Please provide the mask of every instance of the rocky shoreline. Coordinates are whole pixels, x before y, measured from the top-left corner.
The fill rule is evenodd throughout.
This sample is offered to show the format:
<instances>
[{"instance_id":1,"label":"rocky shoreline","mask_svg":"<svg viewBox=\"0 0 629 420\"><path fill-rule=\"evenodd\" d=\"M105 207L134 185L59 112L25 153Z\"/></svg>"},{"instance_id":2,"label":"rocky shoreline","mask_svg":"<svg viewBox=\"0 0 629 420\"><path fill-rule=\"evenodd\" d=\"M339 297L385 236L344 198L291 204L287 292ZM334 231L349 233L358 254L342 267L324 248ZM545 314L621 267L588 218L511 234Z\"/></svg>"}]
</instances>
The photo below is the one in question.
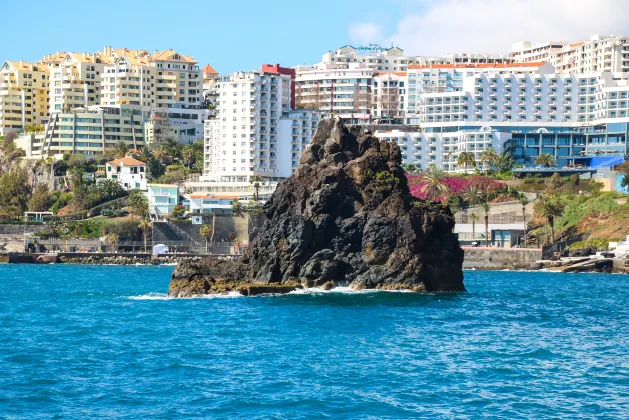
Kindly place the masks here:
<instances>
[{"instance_id":1,"label":"rocky shoreline","mask_svg":"<svg viewBox=\"0 0 629 420\"><path fill-rule=\"evenodd\" d=\"M168 256L156 257L154 258L150 256L115 256L100 257L95 257L89 256L85 258L68 257L70 258L60 257L58 262L68 264L97 265L172 265L183 262L201 261L202 257L186 257Z\"/></svg>"}]
</instances>

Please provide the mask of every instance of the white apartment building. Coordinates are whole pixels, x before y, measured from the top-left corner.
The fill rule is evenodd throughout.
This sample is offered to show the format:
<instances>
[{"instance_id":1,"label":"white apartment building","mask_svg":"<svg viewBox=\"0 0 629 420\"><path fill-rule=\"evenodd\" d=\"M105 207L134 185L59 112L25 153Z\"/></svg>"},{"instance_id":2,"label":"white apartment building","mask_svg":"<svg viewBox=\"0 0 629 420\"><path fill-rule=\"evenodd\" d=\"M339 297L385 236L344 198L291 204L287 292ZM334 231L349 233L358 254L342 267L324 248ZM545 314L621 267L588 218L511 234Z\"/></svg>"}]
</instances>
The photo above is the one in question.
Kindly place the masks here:
<instances>
[{"instance_id":1,"label":"white apartment building","mask_svg":"<svg viewBox=\"0 0 629 420\"><path fill-rule=\"evenodd\" d=\"M387 48L383 48L375 44L356 48L352 46L344 46L333 51L329 51L322 56L322 61L316 65L333 65L333 66L349 68L349 65L359 63L364 64L369 68L379 71L389 71L393 72L406 71L409 65L416 64L433 64L476 63L505 63L512 62L513 58L496 55L483 54L455 53L451 53L441 57L406 56L401 48L395 47Z\"/></svg>"},{"instance_id":2,"label":"white apartment building","mask_svg":"<svg viewBox=\"0 0 629 420\"><path fill-rule=\"evenodd\" d=\"M406 92L404 108L406 112L406 123L411 124L418 124L422 122L419 117L426 111L419 107L419 101L424 95L433 93L437 94L442 93L463 92L465 88L464 81L468 78L488 74L508 75L517 74L549 74L554 73L554 68L550 64L542 62L530 62L526 63L459 65L446 64L436 65L414 65L410 67L406 75ZM458 121L458 115L462 110L455 102L461 104L460 99L461 95L451 95L452 111L456 114L449 117L454 121Z\"/></svg>"},{"instance_id":3,"label":"white apartment building","mask_svg":"<svg viewBox=\"0 0 629 420\"><path fill-rule=\"evenodd\" d=\"M360 50L351 46L344 46L333 51L329 51L322 56L322 60L315 67L319 65L330 65L339 68L350 68L352 64L364 64L366 68L381 71L404 71L410 65L416 62L416 57L406 57L402 49L395 47L387 49L381 47L377 45L372 45L368 47L362 47Z\"/></svg>"},{"instance_id":4,"label":"white apartment building","mask_svg":"<svg viewBox=\"0 0 629 420\"><path fill-rule=\"evenodd\" d=\"M202 74L197 62L190 56L185 56L171 49L161 52L155 51L152 57L151 65L157 69L156 88L156 108L190 108L197 109L201 107L203 101L202 90L203 79Z\"/></svg>"},{"instance_id":5,"label":"white apartment building","mask_svg":"<svg viewBox=\"0 0 629 420\"><path fill-rule=\"evenodd\" d=\"M372 110L372 114L375 118L384 117L399 118L403 119L406 115L405 104L406 86L408 83L407 72L390 72L386 73L379 73L373 77L373 97L371 105Z\"/></svg>"},{"instance_id":6,"label":"white apartment building","mask_svg":"<svg viewBox=\"0 0 629 420\"><path fill-rule=\"evenodd\" d=\"M117 182L126 190L131 190L136 189L143 190L147 190L147 168L145 163L134 158L130 154L125 157L113 160L106 164L106 178Z\"/></svg>"},{"instance_id":7,"label":"white apartment building","mask_svg":"<svg viewBox=\"0 0 629 420\"><path fill-rule=\"evenodd\" d=\"M533 44L529 41L521 41L512 45L512 51L508 54L517 62L551 62L554 54L558 52L564 47L570 43L562 41L555 41Z\"/></svg>"},{"instance_id":8,"label":"white apartment building","mask_svg":"<svg viewBox=\"0 0 629 420\"><path fill-rule=\"evenodd\" d=\"M604 36L594 35L588 40L566 46L552 56L550 61L555 67L558 73L577 73L579 74L597 72L620 72L624 73L629 72L629 37Z\"/></svg>"},{"instance_id":9,"label":"white apartment building","mask_svg":"<svg viewBox=\"0 0 629 420\"><path fill-rule=\"evenodd\" d=\"M305 110L293 110L291 105L295 102L292 86L294 82L292 69L285 69L278 66L263 66L263 70L251 72L239 72L220 78L217 83L218 101L217 119L207 121L205 125L205 162L203 180L215 182L240 183L248 183L252 176L260 176L271 184L289 176L297 165L302 149L309 143L320 118L320 112Z\"/></svg>"},{"instance_id":10,"label":"white apartment building","mask_svg":"<svg viewBox=\"0 0 629 420\"><path fill-rule=\"evenodd\" d=\"M105 64L113 63L114 57L102 55L98 53L71 53L66 54L57 67L50 68L50 112L66 112L76 108L84 108L100 104L100 92L101 78Z\"/></svg>"},{"instance_id":11,"label":"white apartment building","mask_svg":"<svg viewBox=\"0 0 629 420\"><path fill-rule=\"evenodd\" d=\"M363 63L352 63L345 68L337 65L327 64L319 64L313 67L301 67L297 69L295 92L297 108L315 109L322 110L325 114L337 116L353 122L370 120L373 97L372 85L373 77L378 73Z\"/></svg>"},{"instance_id":12,"label":"white apartment building","mask_svg":"<svg viewBox=\"0 0 629 420\"><path fill-rule=\"evenodd\" d=\"M134 105L148 108L156 106L156 88L157 68L151 66L152 56L145 50L130 50L122 49L117 51L120 55L116 54L113 63L104 66L101 78L101 104L110 106L121 105ZM106 51L111 52L110 47L106 47Z\"/></svg>"},{"instance_id":13,"label":"white apartment building","mask_svg":"<svg viewBox=\"0 0 629 420\"><path fill-rule=\"evenodd\" d=\"M0 69L0 135L4 136L10 132L18 132L31 125L42 125L47 122L49 101L48 94L48 67L43 64L30 64L22 61L18 62L6 61Z\"/></svg>"},{"instance_id":14,"label":"white apartment building","mask_svg":"<svg viewBox=\"0 0 629 420\"><path fill-rule=\"evenodd\" d=\"M626 74L619 73L561 74L546 71L545 65L541 65L537 73L478 73L461 76L461 90L420 93L414 97L413 111L423 131L418 135L389 135L393 140L403 145L406 164L411 163L423 168L434 165L447 171L463 171L456 166L457 156L464 151L474 152L478 167L482 167L479 155L490 146L502 153L507 142L517 138L516 144L523 149L513 157L529 164L538 153L551 153L564 165L570 158L593 155L626 154L627 126L629 119L629 80ZM409 92L412 85L409 77Z\"/></svg>"},{"instance_id":15,"label":"white apartment building","mask_svg":"<svg viewBox=\"0 0 629 420\"><path fill-rule=\"evenodd\" d=\"M115 107L94 106L84 110L75 110L75 112L55 113L51 114L51 121L44 127L44 132L23 134L16 140L17 146L24 150L27 158L37 159L48 156L59 156L67 153L71 154L100 155L107 149L114 148L117 143L123 141L133 148L138 149L145 145L143 122L148 116L138 107L121 106Z\"/></svg>"},{"instance_id":16,"label":"white apartment building","mask_svg":"<svg viewBox=\"0 0 629 420\"><path fill-rule=\"evenodd\" d=\"M576 73L580 74L598 72L629 72L629 37L594 35L587 40L575 43L561 42L550 42L534 45L527 41L514 44L510 55L518 62L544 61L553 65L558 73Z\"/></svg>"}]
</instances>

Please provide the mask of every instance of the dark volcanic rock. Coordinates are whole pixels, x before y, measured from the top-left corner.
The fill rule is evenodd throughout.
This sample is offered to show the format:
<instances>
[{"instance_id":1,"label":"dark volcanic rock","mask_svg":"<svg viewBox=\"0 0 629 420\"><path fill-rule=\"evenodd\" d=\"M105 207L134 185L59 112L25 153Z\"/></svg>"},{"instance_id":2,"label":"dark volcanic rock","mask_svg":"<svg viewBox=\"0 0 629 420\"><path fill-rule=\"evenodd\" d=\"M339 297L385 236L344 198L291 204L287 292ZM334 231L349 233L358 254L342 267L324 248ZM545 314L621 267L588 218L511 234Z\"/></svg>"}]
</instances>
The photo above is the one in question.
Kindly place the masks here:
<instances>
[{"instance_id":1,"label":"dark volcanic rock","mask_svg":"<svg viewBox=\"0 0 629 420\"><path fill-rule=\"evenodd\" d=\"M280 183L264 209L267 220L240 262L209 260L198 263L181 263L174 272L169 294L179 296L223 292L227 290L240 290L246 285L271 285L281 292L299 287L323 286L327 283L347 285L356 289L412 290L422 292L464 291L462 269L463 253L453 232L454 220L450 209L440 204L418 200L410 195L405 175L401 165L401 153L397 144L379 140L358 126L344 127L339 121L325 120L320 123L309 149L302 154L299 166L293 175Z\"/></svg>"}]
</instances>

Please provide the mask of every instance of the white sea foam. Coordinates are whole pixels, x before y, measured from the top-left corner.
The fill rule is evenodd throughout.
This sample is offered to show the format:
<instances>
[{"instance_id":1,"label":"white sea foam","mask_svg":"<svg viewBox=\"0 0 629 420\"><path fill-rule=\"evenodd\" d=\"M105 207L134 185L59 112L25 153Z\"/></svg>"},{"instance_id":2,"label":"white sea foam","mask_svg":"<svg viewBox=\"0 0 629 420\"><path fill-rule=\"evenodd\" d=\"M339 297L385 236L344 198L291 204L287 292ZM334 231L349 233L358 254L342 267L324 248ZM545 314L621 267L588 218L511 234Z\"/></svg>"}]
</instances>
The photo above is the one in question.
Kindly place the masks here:
<instances>
[{"instance_id":1,"label":"white sea foam","mask_svg":"<svg viewBox=\"0 0 629 420\"><path fill-rule=\"evenodd\" d=\"M230 292L226 294L216 295L207 295L191 297L181 298L172 297L165 293L156 293L152 292L144 295L131 296L126 297L131 300L142 300L157 301L162 300L185 299L215 299L230 298L234 298L245 297L237 292Z\"/></svg>"},{"instance_id":2,"label":"white sea foam","mask_svg":"<svg viewBox=\"0 0 629 420\"><path fill-rule=\"evenodd\" d=\"M349 287L337 287L331 290L324 290L319 287L312 288L298 289L287 294L291 295L310 294L314 295L323 294L365 294L384 293L388 292L395 293L414 293L410 290L386 290L370 289L356 290Z\"/></svg>"}]
</instances>

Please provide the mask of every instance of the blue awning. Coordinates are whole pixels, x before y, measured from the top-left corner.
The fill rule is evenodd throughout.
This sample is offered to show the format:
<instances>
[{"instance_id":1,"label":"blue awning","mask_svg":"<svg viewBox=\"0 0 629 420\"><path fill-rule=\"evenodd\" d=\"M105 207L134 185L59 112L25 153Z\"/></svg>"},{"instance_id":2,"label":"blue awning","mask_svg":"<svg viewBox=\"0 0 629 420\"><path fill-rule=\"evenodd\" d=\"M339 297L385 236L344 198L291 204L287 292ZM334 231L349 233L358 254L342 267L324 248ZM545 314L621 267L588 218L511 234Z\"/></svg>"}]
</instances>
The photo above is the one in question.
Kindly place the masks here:
<instances>
[{"instance_id":1,"label":"blue awning","mask_svg":"<svg viewBox=\"0 0 629 420\"><path fill-rule=\"evenodd\" d=\"M589 166L594 169L598 168L609 167L621 164L625 161L625 156L612 156L610 157L593 157L591 161Z\"/></svg>"}]
</instances>

